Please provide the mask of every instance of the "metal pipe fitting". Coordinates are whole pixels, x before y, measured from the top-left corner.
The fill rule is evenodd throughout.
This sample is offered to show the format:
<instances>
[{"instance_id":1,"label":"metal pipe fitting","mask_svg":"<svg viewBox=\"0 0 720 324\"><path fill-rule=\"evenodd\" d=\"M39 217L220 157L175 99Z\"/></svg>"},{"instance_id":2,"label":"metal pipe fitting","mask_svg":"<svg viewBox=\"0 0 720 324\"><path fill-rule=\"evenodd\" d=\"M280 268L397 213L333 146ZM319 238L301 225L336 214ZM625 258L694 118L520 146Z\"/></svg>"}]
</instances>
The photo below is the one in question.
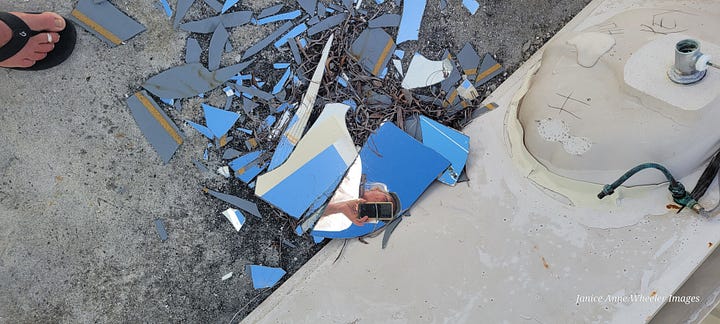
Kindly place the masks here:
<instances>
[{"instance_id":1,"label":"metal pipe fitting","mask_svg":"<svg viewBox=\"0 0 720 324\"><path fill-rule=\"evenodd\" d=\"M691 84L702 80L706 74L708 63L710 60L710 56L703 54L700 50L700 43L693 39L685 39L678 42L675 47L675 62L668 72L668 76L673 82L681 84Z\"/></svg>"}]
</instances>

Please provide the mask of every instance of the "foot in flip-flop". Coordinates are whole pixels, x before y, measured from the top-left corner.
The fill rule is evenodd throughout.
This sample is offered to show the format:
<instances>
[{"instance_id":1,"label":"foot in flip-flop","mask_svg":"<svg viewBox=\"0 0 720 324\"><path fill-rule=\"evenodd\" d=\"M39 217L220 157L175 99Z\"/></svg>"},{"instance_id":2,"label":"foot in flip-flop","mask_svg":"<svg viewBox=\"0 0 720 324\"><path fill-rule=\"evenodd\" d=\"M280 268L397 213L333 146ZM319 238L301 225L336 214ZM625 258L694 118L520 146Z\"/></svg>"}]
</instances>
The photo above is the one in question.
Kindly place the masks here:
<instances>
[{"instance_id":1,"label":"foot in flip-flop","mask_svg":"<svg viewBox=\"0 0 720 324\"><path fill-rule=\"evenodd\" d=\"M69 57L75 46L76 32L72 23L56 13L47 12L39 13L0 12L0 67L28 70L42 70L58 65Z\"/></svg>"}]
</instances>

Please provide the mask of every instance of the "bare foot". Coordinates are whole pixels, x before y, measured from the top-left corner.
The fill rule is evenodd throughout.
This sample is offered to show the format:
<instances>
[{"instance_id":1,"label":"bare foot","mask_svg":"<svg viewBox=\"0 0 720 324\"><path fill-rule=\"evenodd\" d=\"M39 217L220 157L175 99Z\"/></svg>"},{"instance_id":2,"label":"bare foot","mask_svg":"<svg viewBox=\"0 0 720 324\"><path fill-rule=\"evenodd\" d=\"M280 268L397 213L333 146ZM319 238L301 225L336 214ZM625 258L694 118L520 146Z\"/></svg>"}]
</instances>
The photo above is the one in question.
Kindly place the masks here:
<instances>
[{"instance_id":1,"label":"bare foot","mask_svg":"<svg viewBox=\"0 0 720 324\"><path fill-rule=\"evenodd\" d=\"M22 20L34 31L46 31L30 38L27 43L18 53L4 61L0 62L0 67L21 67L25 68L34 65L36 61L44 59L49 52L53 50L54 46L59 40L60 36L57 32L61 31L65 28L66 24L65 20L58 14L50 12L46 12L39 14L30 14L15 12L10 12ZM0 21L0 47L6 44L10 39L12 32L6 24Z\"/></svg>"}]
</instances>

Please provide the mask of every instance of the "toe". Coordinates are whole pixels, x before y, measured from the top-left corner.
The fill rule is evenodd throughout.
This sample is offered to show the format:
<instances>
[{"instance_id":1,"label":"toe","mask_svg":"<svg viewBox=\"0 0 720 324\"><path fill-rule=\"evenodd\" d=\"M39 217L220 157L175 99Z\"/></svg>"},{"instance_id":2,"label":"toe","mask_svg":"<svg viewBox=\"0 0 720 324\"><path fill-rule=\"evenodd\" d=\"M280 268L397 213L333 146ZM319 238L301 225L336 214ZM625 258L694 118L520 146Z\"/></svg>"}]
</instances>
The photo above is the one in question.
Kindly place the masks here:
<instances>
[{"instance_id":1,"label":"toe","mask_svg":"<svg viewBox=\"0 0 720 324\"><path fill-rule=\"evenodd\" d=\"M31 30L40 31L52 31L57 32L61 31L65 28L66 24L65 19L56 13L50 12L44 12L40 14L29 14L25 13L13 12L13 14L21 19L29 26Z\"/></svg>"},{"instance_id":2,"label":"toe","mask_svg":"<svg viewBox=\"0 0 720 324\"><path fill-rule=\"evenodd\" d=\"M35 52L42 53L47 53L51 52L54 48L54 44L52 43L42 43L44 44L40 44L35 48Z\"/></svg>"}]
</instances>

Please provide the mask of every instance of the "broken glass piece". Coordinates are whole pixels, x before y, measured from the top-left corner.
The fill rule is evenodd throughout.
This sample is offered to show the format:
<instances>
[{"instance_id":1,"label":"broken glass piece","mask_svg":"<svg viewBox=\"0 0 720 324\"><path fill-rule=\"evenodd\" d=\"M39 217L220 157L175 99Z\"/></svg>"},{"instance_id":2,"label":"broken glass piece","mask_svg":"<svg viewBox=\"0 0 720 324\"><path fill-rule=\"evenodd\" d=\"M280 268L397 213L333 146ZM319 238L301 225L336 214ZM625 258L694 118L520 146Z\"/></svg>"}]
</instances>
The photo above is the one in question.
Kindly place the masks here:
<instances>
[{"instance_id":1,"label":"broken glass piece","mask_svg":"<svg viewBox=\"0 0 720 324\"><path fill-rule=\"evenodd\" d=\"M460 65L463 70L463 73L468 76L469 79L473 80L477 72L478 67L480 63L481 58L469 42L464 44L464 46L457 56Z\"/></svg>"},{"instance_id":2,"label":"broken glass piece","mask_svg":"<svg viewBox=\"0 0 720 324\"><path fill-rule=\"evenodd\" d=\"M281 136L271 159L268 169L268 171L272 171L284 162L293 150L295 146L286 136ZM286 132L293 127L293 125L298 121L298 116L295 114L288 124L285 131Z\"/></svg>"},{"instance_id":3,"label":"broken glass piece","mask_svg":"<svg viewBox=\"0 0 720 324\"><path fill-rule=\"evenodd\" d=\"M210 42L208 56L208 67L210 71L216 70L220 67L220 63L224 49L224 47L229 38L229 34L225 28L222 24L218 24L218 25L213 34Z\"/></svg>"},{"instance_id":4,"label":"broken glass piece","mask_svg":"<svg viewBox=\"0 0 720 324\"><path fill-rule=\"evenodd\" d=\"M476 89L473 85L469 80L465 79L457 89L458 93L462 98L466 100L471 101L478 97L478 93Z\"/></svg>"},{"instance_id":5,"label":"broken glass piece","mask_svg":"<svg viewBox=\"0 0 720 324\"><path fill-rule=\"evenodd\" d=\"M417 141L390 122L385 122L370 136L361 150L358 159L361 163L361 171L352 173L352 167L345 179L355 179L360 177L354 176L365 174L367 184L376 183L383 184L388 190L382 190L397 194L400 205L398 209L400 212L409 209L430 184L451 164L437 152ZM340 220L345 219L345 226L340 227L326 223L328 218L332 221L337 214L331 214L320 219L310 235L331 238L351 238L365 235L385 225L381 220L377 224L367 223L362 226L358 226L350 222L344 215L340 214ZM334 229L325 231L315 230L321 228Z\"/></svg>"},{"instance_id":6,"label":"broken glass piece","mask_svg":"<svg viewBox=\"0 0 720 324\"><path fill-rule=\"evenodd\" d=\"M184 135L151 97L144 91L140 91L127 99L127 104L135 120L143 134L148 141L160 156L163 162L166 163L171 159L175 152L183 142Z\"/></svg>"},{"instance_id":7,"label":"broken glass piece","mask_svg":"<svg viewBox=\"0 0 720 324\"><path fill-rule=\"evenodd\" d=\"M336 80L341 86L346 87L348 86L347 79L346 81L345 77L338 75L340 76L337 76Z\"/></svg>"},{"instance_id":8,"label":"broken glass piece","mask_svg":"<svg viewBox=\"0 0 720 324\"><path fill-rule=\"evenodd\" d=\"M209 128L212 132L216 138L220 138L226 134L235 123L239 117L239 114L210 106L206 104L202 104L206 121L207 128Z\"/></svg>"},{"instance_id":9,"label":"broken glass piece","mask_svg":"<svg viewBox=\"0 0 720 324\"><path fill-rule=\"evenodd\" d=\"M327 11L326 11L327 9L324 4L320 1L318 1L317 8L317 16L320 18L324 18L326 15Z\"/></svg>"},{"instance_id":10,"label":"broken glass piece","mask_svg":"<svg viewBox=\"0 0 720 324\"><path fill-rule=\"evenodd\" d=\"M156 230L162 242L168 239L168 235L166 229L162 220L161 219L157 219L153 222L155 223Z\"/></svg>"},{"instance_id":11,"label":"broken glass piece","mask_svg":"<svg viewBox=\"0 0 720 324\"><path fill-rule=\"evenodd\" d=\"M159 97L176 99L193 97L200 93L209 91L224 83L231 77L237 74L253 62L249 61L227 67L211 72L198 63L187 64L171 68L156 75L147 80L143 86L148 91Z\"/></svg>"},{"instance_id":12,"label":"broken glass piece","mask_svg":"<svg viewBox=\"0 0 720 324\"><path fill-rule=\"evenodd\" d=\"M261 165L259 161L255 162L257 163L253 163L246 168L243 173L236 173L236 177L242 181L246 184L250 182L262 172L268 166L268 162Z\"/></svg>"},{"instance_id":13,"label":"broken glass piece","mask_svg":"<svg viewBox=\"0 0 720 324\"><path fill-rule=\"evenodd\" d=\"M251 152L244 155L235 159L228 164L236 173L239 171L245 172L243 169L259 158L264 151L262 149L257 151Z\"/></svg>"},{"instance_id":14,"label":"broken glass piece","mask_svg":"<svg viewBox=\"0 0 720 324\"><path fill-rule=\"evenodd\" d=\"M249 150L252 150L258 146L257 141L255 138L251 138L245 141L246 148Z\"/></svg>"},{"instance_id":15,"label":"broken glass piece","mask_svg":"<svg viewBox=\"0 0 720 324\"><path fill-rule=\"evenodd\" d=\"M467 175L466 168L463 168L463 169L458 178L457 183L467 182L470 180L468 176Z\"/></svg>"},{"instance_id":16,"label":"broken glass piece","mask_svg":"<svg viewBox=\"0 0 720 324\"><path fill-rule=\"evenodd\" d=\"M475 80L475 86L478 87L491 79L495 76L505 71L503 67L488 53L486 53L483 59L482 63L479 68L479 72Z\"/></svg>"},{"instance_id":17,"label":"broken glass piece","mask_svg":"<svg viewBox=\"0 0 720 324\"><path fill-rule=\"evenodd\" d=\"M186 58L185 60L187 64L196 63L200 63L201 54L202 50L197 40L194 38L188 37L186 43Z\"/></svg>"},{"instance_id":18,"label":"broken glass piece","mask_svg":"<svg viewBox=\"0 0 720 324\"><path fill-rule=\"evenodd\" d=\"M185 122L192 127L211 140L214 139L214 135L210 129L202 125L186 120Z\"/></svg>"},{"instance_id":19,"label":"broken glass piece","mask_svg":"<svg viewBox=\"0 0 720 324\"><path fill-rule=\"evenodd\" d=\"M282 147L282 150L277 150L272 158L271 165L278 165L283 163L302 136L313 109L321 81L325 71L325 64L328 58L330 49L335 35L331 34L324 46L321 56L310 83L302 100L301 104L291 122L291 125L282 137L287 139L290 145ZM280 143L283 143L282 138Z\"/></svg>"},{"instance_id":20,"label":"broken glass piece","mask_svg":"<svg viewBox=\"0 0 720 324\"><path fill-rule=\"evenodd\" d=\"M402 220L404 217L401 215L394 219L388 224L387 225L383 236L381 248L384 249L386 248L388 242L391 235Z\"/></svg>"},{"instance_id":21,"label":"broken glass piece","mask_svg":"<svg viewBox=\"0 0 720 324\"><path fill-rule=\"evenodd\" d=\"M225 45L225 52L228 53L233 51L232 41L228 40Z\"/></svg>"},{"instance_id":22,"label":"broken glass piece","mask_svg":"<svg viewBox=\"0 0 720 324\"><path fill-rule=\"evenodd\" d=\"M439 9L442 11L446 9L447 5L447 0L440 0Z\"/></svg>"},{"instance_id":23,"label":"broken glass piece","mask_svg":"<svg viewBox=\"0 0 720 324\"><path fill-rule=\"evenodd\" d=\"M277 48L279 48L290 40L307 30L307 25L303 23L302 23L290 30L290 31L275 42L274 45Z\"/></svg>"},{"instance_id":24,"label":"broken glass piece","mask_svg":"<svg viewBox=\"0 0 720 324\"><path fill-rule=\"evenodd\" d=\"M343 104L335 103L326 105L321 114L307 133L298 143L297 147L284 163L275 169L260 176L257 180L255 194L270 203L284 211L294 218L300 218L316 200L320 196L326 192L332 192L336 185L355 158L357 154L356 150L345 123L345 115L349 107Z\"/></svg>"},{"instance_id":25,"label":"broken glass piece","mask_svg":"<svg viewBox=\"0 0 720 324\"><path fill-rule=\"evenodd\" d=\"M243 54L242 58L243 60L257 53L269 45L284 33L288 31L293 26L292 22L288 21L272 33L251 47Z\"/></svg>"},{"instance_id":26,"label":"broken glass piece","mask_svg":"<svg viewBox=\"0 0 720 324\"><path fill-rule=\"evenodd\" d=\"M437 180L452 186L457 182L460 171L464 168L469 152L469 137L459 131L452 129L424 116L420 116L420 122L422 133L423 144L431 148L450 161L451 165Z\"/></svg>"},{"instance_id":27,"label":"broken glass piece","mask_svg":"<svg viewBox=\"0 0 720 324\"><path fill-rule=\"evenodd\" d=\"M188 22L180 25L180 29L191 32L204 33L212 33L217 29L218 25L222 25L227 28L230 28L240 26L249 23L252 17L252 11L237 11L200 20Z\"/></svg>"},{"instance_id":28,"label":"broken glass piece","mask_svg":"<svg viewBox=\"0 0 720 324\"><path fill-rule=\"evenodd\" d=\"M287 123L290 119L290 111L284 111L280 118L278 122L274 124L274 126L272 129L268 138L271 139L275 138L278 134L280 134L281 129L285 127Z\"/></svg>"},{"instance_id":29,"label":"broken glass piece","mask_svg":"<svg viewBox=\"0 0 720 324\"><path fill-rule=\"evenodd\" d=\"M288 41L288 43L290 48L293 56L294 61L299 65L303 62L302 61L297 43L294 39L292 39Z\"/></svg>"},{"instance_id":30,"label":"broken glass piece","mask_svg":"<svg viewBox=\"0 0 720 324\"><path fill-rule=\"evenodd\" d=\"M256 204L244 199L231 195L218 192L204 188L203 191L213 196L218 199L222 200L232 205L253 215L259 218L262 218L257 208Z\"/></svg>"},{"instance_id":31,"label":"broken glass piece","mask_svg":"<svg viewBox=\"0 0 720 324\"><path fill-rule=\"evenodd\" d=\"M298 0L298 3L302 9L306 11L311 16L315 14L315 10L317 5L317 0Z\"/></svg>"},{"instance_id":32,"label":"broken glass piece","mask_svg":"<svg viewBox=\"0 0 720 324\"><path fill-rule=\"evenodd\" d=\"M271 101L273 99L273 95L264 91L261 90L253 86L254 87L248 87L240 85L235 85L236 90L240 91L241 92L245 95L249 95L251 100L253 97L257 97L267 101Z\"/></svg>"},{"instance_id":33,"label":"broken glass piece","mask_svg":"<svg viewBox=\"0 0 720 324\"><path fill-rule=\"evenodd\" d=\"M217 0L204 0L205 3L216 12L221 12L221 11L223 7L223 3L221 3Z\"/></svg>"},{"instance_id":34,"label":"broken glass piece","mask_svg":"<svg viewBox=\"0 0 720 324\"><path fill-rule=\"evenodd\" d=\"M241 152L237 150L232 148L228 148L223 154L222 159L229 160L229 159L233 159L241 155Z\"/></svg>"},{"instance_id":35,"label":"broken glass piece","mask_svg":"<svg viewBox=\"0 0 720 324\"><path fill-rule=\"evenodd\" d=\"M90 0L79 0L76 7L71 13L70 19L112 47L122 44L126 41L145 30L144 26L126 15L109 2L105 2L97 4Z\"/></svg>"},{"instance_id":36,"label":"broken glass piece","mask_svg":"<svg viewBox=\"0 0 720 324\"><path fill-rule=\"evenodd\" d=\"M223 92L229 97L229 96L233 96L235 94L233 88L230 87L230 86L226 86L228 87L223 88Z\"/></svg>"},{"instance_id":37,"label":"broken glass piece","mask_svg":"<svg viewBox=\"0 0 720 324\"><path fill-rule=\"evenodd\" d=\"M258 265L248 265L246 270L250 273L253 283L254 290L255 289L269 288L274 286L286 273L283 269L279 268L275 268L262 266Z\"/></svg>"},{"instance_id":38,"label":"broken glass piece","mask_svg":"<svg viewBox=\"0 0 720 324\"><path fill-rule=\"evenodd\" d=\"M230 272L226 274L221 278L221 281L224 281L229 279L233 276L233 272Z\"/></svg>"},{"instance_id":39,"label":"broken glass piece","mask_svg":"<svg viewBox=\"0 0 720 324\"><path fill-rule=\"evenodd\" d=\"M365 29L352 44L350 52L365 70L378 77L391 58L390 54L394 51L396 46L390 35L386 33L383 29Z\"/></svg>"},{"instance_id":40,"label":"broken glass piece","mask_svg":"<svg viewBox=\"0 0 720 324\"><path fill-rule=\"evenodd\" d=\"M402 16L396 40L396 44L400 44L409 40L417 40L418 38L419 31L426 4L426 0L417 0L415 1L404 1L403 3Z\"/></svg>"},{"instance_id":41,"label":"broken glass piece","mask_svg":"<svg viewBox=\"0 0 720 324\"><path fill-rule=\"evenodd\" d=\"M406 53L402 50L398 49L394 51L394 55L398 58L402 60L404 56L404 53Z\"/></svg>"},{"instance_id":42,"label":"broken glass piece","mask_svg":"<svg viewBox=\"0 0 720 324\"><path fill-rule=\"evenodd\" d=\"M217 169L217 173L221 175L226 178L229 178L230 176L230 171L228 167L226 166L224 166Z\"/></svg>"},{"instance_id":43,"label":"broken glass piece","mask_svg":"<svg viewBox=\"0 0 720 324\"><path fill-rule=\"evenodd\" d=\"M273 15L277 13L282 9L284 5L283 4L279 4L264 9L261 11L257 18L260 19Z\"/></svg>"},{"instance_id":44,"label":"broken glass piece","mask_svg":"<svg viewBox=\"0 0 720 324\"><path fill-rule=\"evenodd\" d=\"M307 40L304 38L300 38L298 42L301 48L306 48L307 46Z\"/></svg>"},{"instance_id":45,"label":"broken glass piece","mask_svg":"<svg viewBox=\"0 0 720 324\"><path fill-rule=\"evenodd\" d=\"M290 248L297 248L297 245L293 244L293 243L286 239L283 239L282 242L282 244Z\"/></svg>"},{"instance_id":46,"label":"broken glass piece","mask_svg":"<svg viewBox=\"0 0 720 324\"><path fill-rule=\"evenodd\" d=\"M221 10L221 13L225 13L225 12L239 1L240 0L226 0Z\"/></svg>"},{"instance_id":47,"label":"broken glass piece","mask_svg":"<svg viewBox=\"0 0 720 324\"><path fill-rule=\"evenodd\" d=\"M479 8L479 3L475 0L463 0L463 4L468 11L469 11L471 15L474 15L477 11Z\"/></svg>"},{"instance_id":48,"label":"broken glass piece","mask_svg":"<svg viewBox=\"0 0 720 324\"><path fill-rule=\"evenodd\" d=\"M422 142L422 132L419 121L419 115L413 115L408 117L404 121L403 125L404 127L404 131L417 140L417 141Z\"/></svg>"},{"instance_id":49,"label":"broken glass piece","mask_svg":"<svg viewBox=\"0 0 720 324\"><path fill-rule=\"evenodd\" d=\"M259 19L254 23L257 25L263 25L269 23L275 22L295 19L301 15L301 11L299 10L295 10L293 11L287 12Z\"/></svg>"},{"instance_id":50,"label":"broken glass piece","mask_svg":"<svg viewBox=\"0 0 720 324\"><path fill-rule=\"evenodd\" d=\"M274 63L273 66L274 69L285 69L289 67L290 67L290 63Z\"/></svg>"},{"instance_id":51,"label":"broken glass piece","mask_svg":"<svg viewBox=\"0 0 720 324\"><path fill-rule=\"evenodd\" d=\"M402 62L398 59L393 59L392 61L394 66L398 72L401 78L402 77L404 76L402 65Z\"/></svg>"},{"instance_id":52,"label":"broken glass piece","mask_svg":"<svg viewBox=\"0 0 720 324\"><path fill-rule=\"evenodd\" d=\"M171 99L159 98L161 102L162 102L170 106L173 106L175 101L173 100L175 99Z\"/></svg>"},{"instance_id":53,"label":"broken glass piece","mask_svg":"<svg viewBox=\"0 0 720 324\"><path fill-rule=\"evenodd\" d=\"M402 82L402 87L406 89L411 89L433 85L442 81L447 78L453 68L452 62L448 59L437 61L430 61L419 53L415 53Z\"/></svg>"},{"instance_id":54,"label":"broken glass piece","mask_svg":"<svg viewBox=\"0 0 720 324\"><path fill-rule=\"evenodd\" d=\"M319 16L315 16L313 17L307 21L307 24L312 26L320 22L320 18Z\"/></svg>"},{"instance_id":55,"label":"broken glass piece","mask_svg":"<svg viewBox=\"0 0 720 324\"><path fill-rule=\"evenodd\" d=\"M252 113L252 111L259 105L253 101L252 100L247 98L243 98L243 110L248 114Z\"/></svg>"},{"instance_id":56,"label":"broken glass piece","mask_svg":"<svg viewBox=\"0 0 720 324\"><path fill-rule=\"evenodd\" d=\"M400 15L396 14L385 14L373 19L368 22L368 28L394 27L398 27L400 23Z\"/></svg>"},{"instance_id":57,"label":"broken glass piece","mask_svg":"<svg viewBox=\"0 0 720 324\"><path fill-rule=\"evenodd\" d=\"M318 244L325 240L325 238L324 237L316 236L312 236L313 238L314 243L317 244Z\"/></svg>"},{"instance_id":58,"label":"broken glass piece","mask_svg":"<svg viewBox=\"0 0 720 324\"><path fill-rule=\"evenodd\" d=\"M453 64L450 74L446 79L441 82L441 87L440 85L441 90L447 93L449 93L454 87L462 78L461 74L458 70ZM452 104L452 100L450 100L451 102Z\"/></svg>"},{"instance_id":59,"label":"broken glass piece","mask_svg":"<svg viewBox=\"0 0 720 324\"><path fill-rule=\"evenodd\" d=\"M307 36L312 36L319 33L336 26L342 23L347 17L347 13L339 13L341 14L334 15L325 19L309 28L307 31Z\"/></svg>"},{"instance_id":60,"label":"broken glass piece","mask_svg":"<svg viewBox=\"0 0 720 324\"><path fill-rule=\"evenodd\" d=\"M172 17L172 13L173 13L167 0L160 0L161 3L165 12L168 17Z\"/></svg>"},{"instance_id":61,"label":"broken glass piece","mask_svg":"<svg viewBox=\"0 0 720 324\"><path fill-rule=\"evenodd\" d=\"M192 161L199 171L203 173L209 173L210 171L204 164L197 160L194 160Z\"/></svg>"},{"instance_id":62,"label":"broken glass piece","mask_svg":"<svg viewBox=\"0 0 720 324\"><path fill-rule=\"evenodd\" d=\"M348 99L344 101L341 103L348 105L354 112L357 108L357 104L354 100L350 99Z\"/></svg>"},{"instance_id":63,"label":"broken glass piece","mask_svg":"<svg viewBox=\"0 0 720 324\"><path fill-rule=\"evenodd\" d=\"M272 115L268 115L260 127L259 133L260 132L267 130L275 123L276 119L276 117Z\"/></svg>"},{"instance_id":64,"label":"broken glass piece","mask_svg":"<svg viewBox=\"0 0 720 324\"><path fill-rule=\"evenodd\" d=\"M221 213L226 217L227 220L231 222L231 223L235 229L235 230L239 232L241 228L244 224L246 220L245 216L238 210L233 208L230 208L226 210Z\"/></svg>"},{"instance_id":65,"label":"broken glass piece","mask_svg":"<svg viewBox=\"0 0 720 324\"><path fill-rule=\"evenodd\" d=\"M196 0L178 0L177 3L176 7L176 11L173 23L173 27L176 28L179 26L180 22L194 2Z\"/></svg>"}]
</instances>

